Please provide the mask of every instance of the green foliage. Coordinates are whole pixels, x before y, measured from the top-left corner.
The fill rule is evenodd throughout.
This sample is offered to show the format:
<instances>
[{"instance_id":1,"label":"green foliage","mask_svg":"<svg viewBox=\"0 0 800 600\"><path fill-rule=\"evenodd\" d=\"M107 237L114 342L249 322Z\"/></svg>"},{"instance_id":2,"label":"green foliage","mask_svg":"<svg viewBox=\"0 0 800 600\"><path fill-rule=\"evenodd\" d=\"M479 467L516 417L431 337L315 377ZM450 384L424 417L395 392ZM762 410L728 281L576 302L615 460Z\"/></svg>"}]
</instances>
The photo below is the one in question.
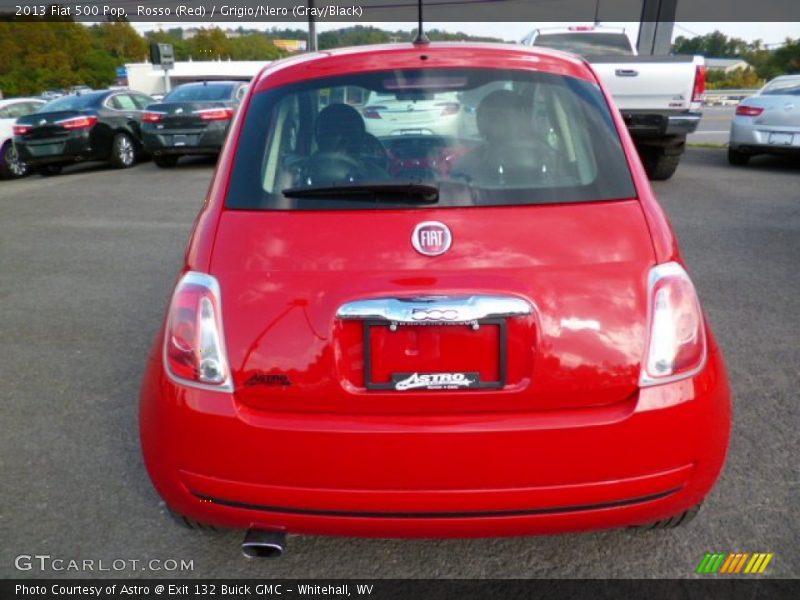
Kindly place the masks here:
<instances>
[{"instance_id":1,"label":"green foliage","mask_svg":"<svg viewBox=\"0 0 800 600\"><path fill-rule=\"evenodd\" d=\"M116 68L128 63L146 61L150 42L173 44L176 60L275 60L287 54L272 42L276 39L308 39L305 29L272 29L267 31L249 30L239 27L236 36L228 37L224 31L216 27L199 29L192 38L183 39L185 31L181 28L149 32L142 36L126 21L112 21L87 26L65 18L57 21L28 18L24 21L8 20L0 21L0 90L5 96L36 95L47 89L61 89L83 84L100 90L115 82ZM318 40L320 49L392 42L408 42L414 38L414 33L400 30L392 32L368 26L355 26L319 33ZM501 41L493 38L484 38L432 29L426 32L431 41L457 41L462 40ZM797 52L785 59L796 64Z\"/></svg>"},{"instance_id":2,"label":"green foliage","mask_svg":"<svg viewBox=\"0 0 800 600\"><path fill-rule=\"evenodd\" d=\"M781 47L774 49L766 48L762 40L747 42L738 38L729 38L718 30L708 34L691 38L677 37L673 45L673 52L677 54L698 54L710 58L740 58L746 61L754 68L756 81L768 80L783 74L800 72L800 38L796 39L787 38ZM720 80L713 80L714 73L709 73L709 80L717 87L755 87L751 85L722 85L722 79L738 82L743 81L754 81L753 76L727 74Z\"/></svg>"},{"instance_id":3,"label":"green foliage","mask_svg":"<svg viewBox=\"0 0 800 600\"><path fill-rule=\"evenodd\" d=\"M709 71L707 74L707 89L735 89L760 88L765 82L753 69L736 69L730 73L726 73L722 71Z\"/></svg>"}]
</instances>

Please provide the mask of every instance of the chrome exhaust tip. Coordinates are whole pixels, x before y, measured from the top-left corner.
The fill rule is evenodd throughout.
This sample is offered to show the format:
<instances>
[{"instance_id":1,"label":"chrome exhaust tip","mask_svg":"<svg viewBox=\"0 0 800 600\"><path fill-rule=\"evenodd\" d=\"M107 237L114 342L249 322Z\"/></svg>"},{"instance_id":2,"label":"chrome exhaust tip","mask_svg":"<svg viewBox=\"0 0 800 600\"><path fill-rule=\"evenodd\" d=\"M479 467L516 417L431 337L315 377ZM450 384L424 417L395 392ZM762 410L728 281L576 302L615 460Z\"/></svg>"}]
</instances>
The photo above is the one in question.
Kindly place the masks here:
<instances>
[{"instance_id":1,"label":"chrome exhaust tip","mask_svg":"<svg viewBox=\"0 0 800 600\"><path fill-rule=\"evenodd\" d=\"M243 554L248 558L263 558L270 559L279 558L284 554L286 547L286 533L279 531L271 531L265 530L251 529L246 532L245 538L241 545Z\"/></svg>"}]
</instances>

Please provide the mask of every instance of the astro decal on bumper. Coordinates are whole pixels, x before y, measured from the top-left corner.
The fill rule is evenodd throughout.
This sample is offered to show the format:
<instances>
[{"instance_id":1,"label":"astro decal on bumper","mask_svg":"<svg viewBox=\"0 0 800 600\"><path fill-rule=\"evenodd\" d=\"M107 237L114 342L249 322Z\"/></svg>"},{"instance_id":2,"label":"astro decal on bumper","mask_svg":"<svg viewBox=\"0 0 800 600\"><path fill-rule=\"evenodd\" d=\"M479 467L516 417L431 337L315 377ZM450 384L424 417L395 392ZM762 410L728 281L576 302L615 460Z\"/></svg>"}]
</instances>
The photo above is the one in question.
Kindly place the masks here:
<instances>
[{"instance_id":1,"label":"astro decal on bumper","mask_svg":"<svg viewBox=\"0 0 800 600\"><path fill-rule=\"evenodd\" d=\"M479 382L479 375L477 372L425 373L419 373L415 372L410 374L406 373L394 374L392 379L396 390L401 391L416 389L441 390L448 390L464 388L468 388Z\"/></svg>"}]
</instances>

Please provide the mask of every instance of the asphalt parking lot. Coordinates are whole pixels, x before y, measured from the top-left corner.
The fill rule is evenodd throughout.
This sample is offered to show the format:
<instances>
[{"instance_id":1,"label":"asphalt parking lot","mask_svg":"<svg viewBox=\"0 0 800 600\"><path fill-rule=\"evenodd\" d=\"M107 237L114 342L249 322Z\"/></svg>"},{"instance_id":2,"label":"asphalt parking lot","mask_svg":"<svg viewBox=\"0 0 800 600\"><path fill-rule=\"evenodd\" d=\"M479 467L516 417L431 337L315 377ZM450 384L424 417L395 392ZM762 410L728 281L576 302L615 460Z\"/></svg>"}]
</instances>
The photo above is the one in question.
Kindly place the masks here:
<instances>
[{"instance_id":1,"label":"asphalt parking lot","mask_svg":"<svg viewBox=\"0 0 800 600\"><path fill-rule=\"evenodd\" d=\"M702 108L702 119L696 132L688 136L687 140L689 144L705 144L718 145L727 144L729 139L731 123L735 112L735 106L706 106Z\"/></svg>"},{"instance_id":2,"label":"asphalt parking lot","mask_svg":"<svg viewBox=\"0 0 800 600\"><path fill-rule=\"evenodd\" d=\"M0 300L2 427L0 443L0 577L411 577L444 578L498 577L691 577L705 552L774 552L767 576L800 577L800 401L800 299L800 161L757 157L748 168L729 167L723 150L691 148L673 179L655 186L679 236L687 260L727 358L735 397L735 423L728 463L722 477L697 519L684 529L645 533L623 530L545 537L478 540L400 541L290 536L286 557L278 561L247 561L239 550L242 532L197 533L173 525L149 482L138 450L137 393L146 353L161 318L195 213L199 210L214 164L197 160L166 172L147 162L125 172L98 166L72 167L59 177L0 182ZM193 560L192 572L142 572L131 567L119 572L18 571L15 556L44 554L68 560Z\"/></svg>"}]
</instances>

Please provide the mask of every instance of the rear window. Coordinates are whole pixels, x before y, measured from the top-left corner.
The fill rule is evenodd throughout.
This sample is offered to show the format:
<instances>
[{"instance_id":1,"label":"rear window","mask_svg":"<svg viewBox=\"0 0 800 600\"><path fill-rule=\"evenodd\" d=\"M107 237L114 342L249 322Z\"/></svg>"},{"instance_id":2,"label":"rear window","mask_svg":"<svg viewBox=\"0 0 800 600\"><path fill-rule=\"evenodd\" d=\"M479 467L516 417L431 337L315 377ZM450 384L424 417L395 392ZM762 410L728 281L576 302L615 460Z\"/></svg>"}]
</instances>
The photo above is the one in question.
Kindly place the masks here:
<instances>
[{"instance_id":1,"label":"rear window","mask_svg":"<svg viewBox=\"0 0 800 600\"><path fill-rule=\"evenodd\" d=\"M232 99L234 85L229 84L211 84L207 85L197 85L179 86L163 98L163 102L203 101L219 101Z\"/></svg>"},{"instance_id":2,"label":"rear window","mask_svg":"<svg viewBox=\"0 0 800 600\"><path fill-rule=\"evenodd\" d=\"M611 200L635 197L635 191L621 143L606 102L595 84L570 77L527 71L484 69L444 69L391 71L317 79L260 92L253 97L242 128L227 199L229 209L364 209L419 205L410 199L404 203L400 186L418 184L438 190L436 206L448 207L537 204ZM338 187L375 189L373 196L348 197L347 193L325 193ZM379 192L388 189L395 192L390 199Z\"/></svg>"},{"instance_id":3,"label":"rear window","mask_svg":"<svg viewBox=\"0 0 800 600\"><path fill-rule=\"evenodd\" d=\"M767 84L761 92L761 95L795 95L800 96L800 78L796 79L792 79L776 80Z\"/></svg>"},{"instance_id":4,"label":"rear window","mask_svg":"<svg viewBox=\"0 0 800 600\"><path fill-rule=\"evenodd\" d=\"M629 39L625 33L599 33L592 32L588 33L539 34L534 40L533 45L574 53L581 55L633 55Z\"/></svg>"},{"instance_id":5,"label":"rear window","mask_svg":"<svg viewBox=\"0 0 800 600\"><path fill-rule=\"evenodd\" d=\"M52 101L41 108L38 112L52 112L78 110L82 110L94 106L103 93L76 95L65 96Z\"/></svg>"}]
</instances>

